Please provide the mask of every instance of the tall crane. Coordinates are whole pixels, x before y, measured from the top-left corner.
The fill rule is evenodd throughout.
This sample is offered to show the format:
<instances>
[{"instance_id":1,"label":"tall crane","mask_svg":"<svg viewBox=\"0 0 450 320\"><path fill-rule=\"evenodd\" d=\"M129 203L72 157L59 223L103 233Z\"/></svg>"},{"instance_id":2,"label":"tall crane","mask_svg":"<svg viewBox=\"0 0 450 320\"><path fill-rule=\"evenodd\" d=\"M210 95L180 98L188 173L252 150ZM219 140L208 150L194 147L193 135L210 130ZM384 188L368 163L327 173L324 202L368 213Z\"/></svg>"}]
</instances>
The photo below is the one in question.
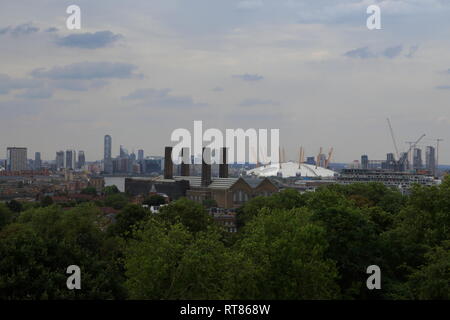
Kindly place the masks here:
<instances>
[{"instance_id":1,"label":"tall crane","mask_svg":"<svg viewBox=\"0 0 450 320\"><path fill-rule=\"evenodd\" d=\"M393 142L396 153L397 159L400 159L400 157L396 141L393 129L391 123L390 119L388 117L387 119L388 124L390 131L390 132Z\"/></svg>"}]
</instances>

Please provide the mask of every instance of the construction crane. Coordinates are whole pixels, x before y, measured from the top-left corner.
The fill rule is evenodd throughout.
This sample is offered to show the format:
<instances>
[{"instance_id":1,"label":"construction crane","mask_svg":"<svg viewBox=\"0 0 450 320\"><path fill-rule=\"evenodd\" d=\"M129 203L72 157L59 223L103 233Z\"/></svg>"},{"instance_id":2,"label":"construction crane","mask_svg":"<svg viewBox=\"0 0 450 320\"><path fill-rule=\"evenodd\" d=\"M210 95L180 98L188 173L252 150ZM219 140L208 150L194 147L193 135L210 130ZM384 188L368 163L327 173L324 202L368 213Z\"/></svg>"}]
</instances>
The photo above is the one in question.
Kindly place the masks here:
<instances>
[{"instance_id":1,"label":"construction crane","mask_svg":"<svg viewBox=\"0 0 450 320\"><path fill-rule=\"evenodd\" d=\"M328 167L330 163L331 159L334 149L335 148L331 147L329 152L328 154L328 158L326 160L325 164L325 168L329 168Z\"/></svg>"},{"instance_id":2,"label":"construction crane","mask_svg":"<svg viewBox=\"0 0 450 320\"><path fill-rule=\"evenodd\" d=\"M391 123L390 119L388 117L387 119L388 124L390 131L390 132L393 142L396 153L397 159L400 159L400 157L396 141L393 129Z\"/></svg>"}]
</instances>

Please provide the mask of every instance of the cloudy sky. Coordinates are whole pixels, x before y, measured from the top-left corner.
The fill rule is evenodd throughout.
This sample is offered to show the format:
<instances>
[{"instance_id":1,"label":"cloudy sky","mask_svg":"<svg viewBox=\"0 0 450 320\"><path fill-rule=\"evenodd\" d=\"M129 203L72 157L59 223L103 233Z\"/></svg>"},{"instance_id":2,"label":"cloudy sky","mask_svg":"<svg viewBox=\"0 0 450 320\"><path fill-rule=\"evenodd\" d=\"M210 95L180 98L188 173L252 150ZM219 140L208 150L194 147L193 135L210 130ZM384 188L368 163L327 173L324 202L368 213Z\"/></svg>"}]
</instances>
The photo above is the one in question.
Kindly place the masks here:
<instances>
[{"instance_id":1,"label":"cloudy sky","mask_svg":"<svg viewBox=\"0 0 450 320\"><path fill-rule=\"evenodd\" d=\"M110 134L113 139L113 154L118 153L119 145L125 145L129 151L144 148L146 155L163 153L163 146L169 144L171 131L178 128L193 129L193 120L203 120L205 128L278 128L288 158L297 159L299 146L305 146L307 156L316 154L320 147L335 149L335 162L349 162L365 153L372 159L383 159L393 148L386 121L387 116L391 119L400 149L407 149L406 141L414 141L423 133L427 134L424 144L435 144L432 139L443 138L439 162L450 164L450 0L157 0L79 0L75 1L47 0L2 0L0 14L0 158L5 156L7 146L27 146L31 155L40 150L44 159L53 159L57 150L73 149L85 151L88 160L101 159L104 134ZM377 3L381 8L382 30L367 30L367 6ZM81 7L81 30L68 30L66 9L71 3Z\"/></svg>"}]
</instances>

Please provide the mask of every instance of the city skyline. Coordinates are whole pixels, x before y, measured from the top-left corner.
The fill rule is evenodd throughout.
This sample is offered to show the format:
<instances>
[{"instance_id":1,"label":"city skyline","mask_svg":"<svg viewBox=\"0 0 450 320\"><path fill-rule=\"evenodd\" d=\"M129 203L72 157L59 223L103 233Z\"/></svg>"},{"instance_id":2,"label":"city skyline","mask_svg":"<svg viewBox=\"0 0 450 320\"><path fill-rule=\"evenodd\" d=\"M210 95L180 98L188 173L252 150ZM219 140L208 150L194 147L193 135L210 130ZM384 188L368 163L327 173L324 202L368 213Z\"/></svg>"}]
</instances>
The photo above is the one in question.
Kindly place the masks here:
<instances>
[{"instance_id":1,"label":"city skyline","mask_svg":"<svg viewBox=\"0 0 450 320\"><path fill-rule=\"evenodd\" d=\"M120 145L146 150L146 154L163 155L164 146L170 144L170 133L177 128L191 128L194 120L202 120L208 128L280 128L280 145L285 147L288 159L297 159L298 148L303 145L307 155L316 155L321 147L335 147L334 162L350 162L366 153L373 159L385 159L386 153L394 152L385 117L391 118L401 152L409 146L404 142L414 140L423 133L427 134L425 145L435 145L433 139L444 138L439 153L439 163L450 164L449 132L450 64L448 60L450 27L450 3L443 1L378 1L382 14L382 30L369 31L365 26L367 2L354 0L334 1L230 1L219 3L208 1L185 2L173 0L161 2L135 1L133 7L118 2L96 1L77 1L83 13L81 30L66 30L66 5L49 0L39 4L33 1L16 2L5 0L3 7L0 26L0 56L3 62L0 74L0 137L0 149L15 146L27 147L29 156L39 151L43 160L54 159L56 150L84 150L88 161L103 159L102 138L107 133L113 137L113 151Z\"/></svg>"}]
</instances>

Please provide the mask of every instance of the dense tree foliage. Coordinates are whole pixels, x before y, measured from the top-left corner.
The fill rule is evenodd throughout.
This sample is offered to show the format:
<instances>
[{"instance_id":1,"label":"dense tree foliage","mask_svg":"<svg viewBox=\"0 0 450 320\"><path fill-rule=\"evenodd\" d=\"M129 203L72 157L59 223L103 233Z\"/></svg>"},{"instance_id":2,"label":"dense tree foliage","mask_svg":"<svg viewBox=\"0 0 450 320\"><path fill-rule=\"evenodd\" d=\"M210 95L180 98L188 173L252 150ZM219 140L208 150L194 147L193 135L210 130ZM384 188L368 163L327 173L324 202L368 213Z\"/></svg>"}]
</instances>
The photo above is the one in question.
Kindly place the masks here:
<instances>
[{"instance_id":1,"label":"dense tree foliage","mask_svg":"<svg viewBox=\"0 0 450 320\"><path fill-rule=\"evenodd\" d=\"M150 206L157 206L162 205L166 203L166 199L162 196L157 194L155 194L146 198L143 202L143 204Z\"/></svg>"},{"instance_id":2,"label":"dense tree foliage","mask_svg":"<svg viewBox=\"0 0 450 320\"><path fill-rule=\"evenodd\" d=\"M204 206L184 198L170 203L155 214L139 205L131 204L129 197L113 188L104 191L106 200L76 205L72 209L52 204L51 199L44 198L40 205L9 203L0 205L0 299L290 299L450 299L450 178L446 178L441 185L434 187L415 186L407 196L380 184L332 185L320 188L315 192L301 194L294 190L284 190L269 197L255 197L238 209L238 234L230 236L215 223ZM80 265L82 272L82 290L68 290L66 268L71 264ZM377 265L381 268L382 290L368 290L366 268L371 265ZM110 206L120 211L112 218L104 216L98 206ZM147 200L154 205L162 200L154 197Z\"/></svg>"},{"instance_id":3,"label":"dense tree foliage","mask_svg":"<svg viewBox=\"0 0 450 320\"><path fill-rule=\"evenodd\" d=\"M0 293L0 299L108 299L125 297L122 289L116 261L116 247L100 228L99 213L95 207L88 205L67 211L55 206L28 210L20 215L17 222L8 225L0 231ZM66 268L71 265L79 265L82 271L83 278L82 282L83 290L68 290L66 286Z\"/></svg>"}]
</instances>

